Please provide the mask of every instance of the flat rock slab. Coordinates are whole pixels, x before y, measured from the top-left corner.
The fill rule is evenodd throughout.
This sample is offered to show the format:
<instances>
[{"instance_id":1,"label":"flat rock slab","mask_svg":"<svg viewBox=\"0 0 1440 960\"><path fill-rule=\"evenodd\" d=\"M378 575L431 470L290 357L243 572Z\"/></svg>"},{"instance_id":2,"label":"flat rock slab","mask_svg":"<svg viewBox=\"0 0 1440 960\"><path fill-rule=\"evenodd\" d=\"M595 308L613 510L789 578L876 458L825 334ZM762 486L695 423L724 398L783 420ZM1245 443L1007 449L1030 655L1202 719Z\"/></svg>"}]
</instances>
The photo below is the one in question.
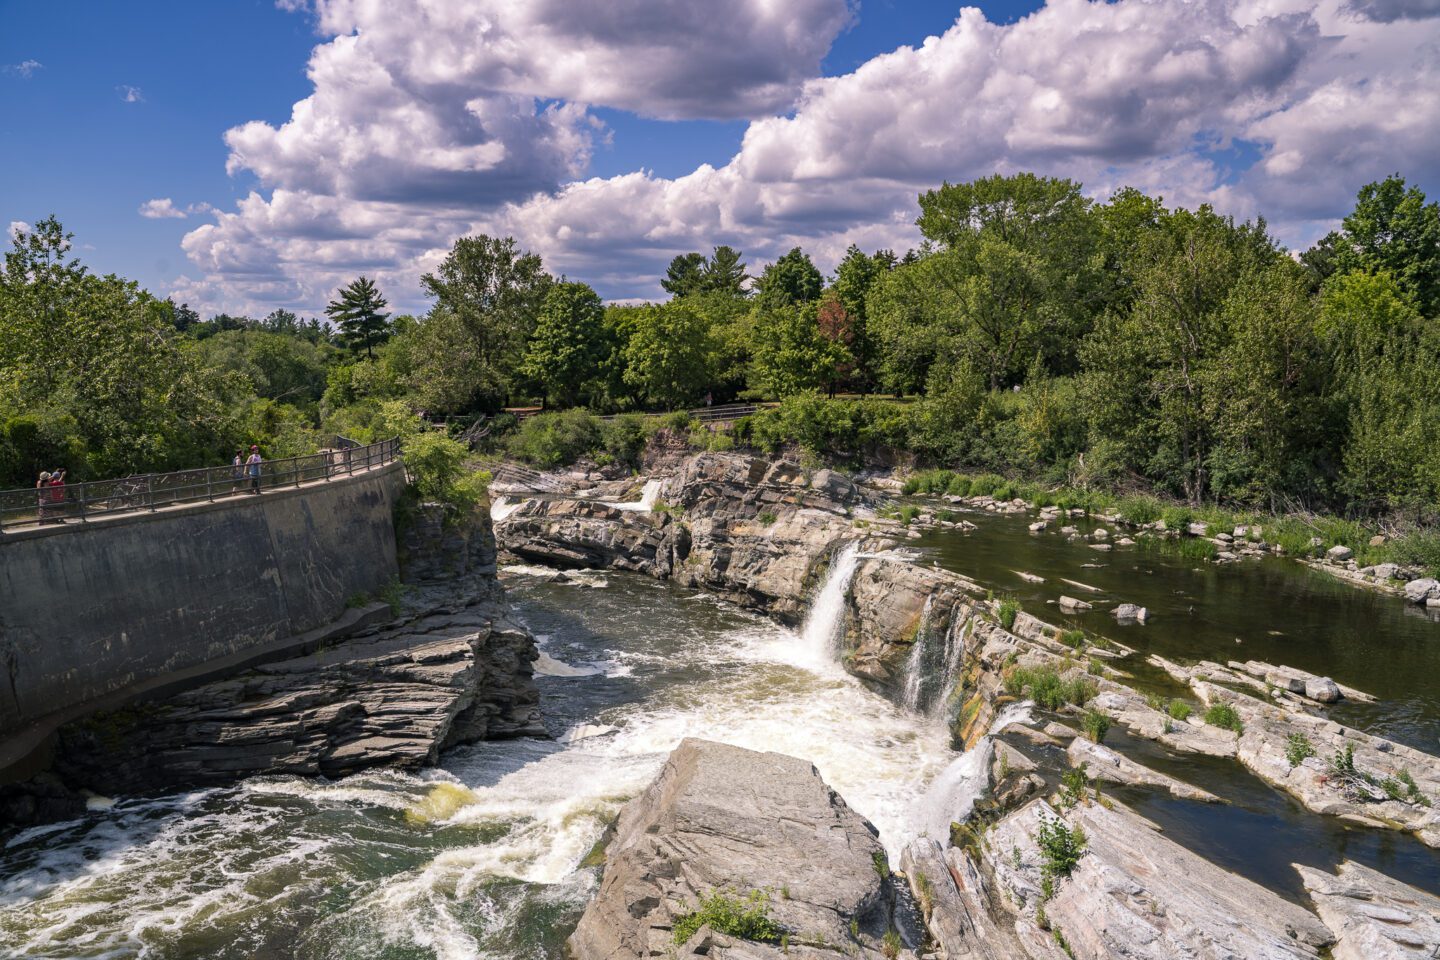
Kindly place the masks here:
<instances>
[{"instance_id":1,"label":"flat rock slab","mask_svg":"<svg viewBox=\"0 0 1440 960\"><path fill-rule=\"evenodd\" d=\"M1123 785L1150 786L1165 790L1175 797L1213 803L1223 802L1220 798L1207 791L1146 767L1105 746L1077 736L1068 746L1067 755L1074 766L1084 765L1088 774L1093 778Z\"/></svg>"},{"instance_id":2,"label":"flat rock slab","mask_svg":"<svg viewBox=\"0 0 1440 960\"><path fill-rule=\"evenodd\" d=\"M1296 867L1324 922L1339 937L1332 951L1333 960L1431 960L1440 955L1440 899L1358 864L1347 862L1340 865L1337 875L1302 865Z\"/></svg>"},{"instance_id":3,"label":"flat rock slab","mask_svg":"<svg viewBox=\"0 0 1440 960\"><path fill-rule=\"evenodd\" d=\"M1179 957L1201 960L1308 960L1336 939L1313 914L1254 883L1218 867L1166 838L1154 825L1120 803L1083 803L1062 814L1068 827L1082 827L1089 842L1070 876L1056 880L1053 897L1042 903L1042 854L1035 840L1042 820L1062 816L1044 800L1037 800L997 823L987 834L984 856L1024 919L1033 924L1037 908L1043 906L1050 927L1061 932L1076 960L1108 960L1119 956L1135 960L1169 960Z\"/></svg>"},{"instance_id":4,"label":"flat rock slab","mask_svg":"<svg viewBox=\"0 0 1440 960\"><path fill-rule=\"evenodd\" d=\"M889 926L890 891L878 868L885 855L872 827L827 786L809 761L688 738L672 753L654 782L622 810L609 846L600 890L586 909L568 944L577 960L625 960L658 956L685 956L705 950L711 958L781 958L780 946L740 941L716 933L677 947L672 929L679 918L695 910L701 899L723 889L741 897L758 890L768 892L770 916L789 933L789 955L879 957L879 941Z\"/></svg>"}]
</instances>

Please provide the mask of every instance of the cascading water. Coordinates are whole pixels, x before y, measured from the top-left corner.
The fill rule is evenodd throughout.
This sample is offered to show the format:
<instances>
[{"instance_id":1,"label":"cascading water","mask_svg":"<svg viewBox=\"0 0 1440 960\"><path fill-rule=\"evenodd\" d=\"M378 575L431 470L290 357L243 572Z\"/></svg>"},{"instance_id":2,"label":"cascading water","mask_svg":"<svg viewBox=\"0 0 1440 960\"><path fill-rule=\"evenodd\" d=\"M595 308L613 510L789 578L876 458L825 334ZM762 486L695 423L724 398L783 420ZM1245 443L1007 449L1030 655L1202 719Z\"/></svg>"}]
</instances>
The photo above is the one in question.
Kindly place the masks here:
<instances>
[{"instance_id":1,"label":"cascading water","mask_svg":"<svg viewBox=\"0 0 1440 960\"><path fill-rule=\"evenodd\" d=\"M801 647L807 655L813 667L828 668L833 665L839 648L839 633L844 617L846 596L858 563L858 546L852 542L843 546L833 561L801 630Z\"/></svg>"},{"instance_id":2,"label":"cascading water","mask_svg":"<svg viewBox=\"0 0 1440 960\"><path fill-rule=\"evenodd\" d=\"M916 833L943 842L949 837L949 824L967 819L989 785L989 769L993 755L993 737L1012 723L1023 722L1030 717L1031 703L1017 703L1007 707L995 718L986 734L975 745L955 759L934 779L915 807L912 820Z\"/></svg>"},{"instance_id":3,"label":"cascading water","mask_svg":"<svg viewBox=\"0 0 1440 960\"><path fill-rule=\"evenodd\" d=\"M933 605L933 595L927 597L924 605L906 664L902 697L904 706L911 711L919 712L922 698L927 650L931 633L931 617Z\"/></svg>"},{"instance_id":4,"label":"cascading water","mask_svg":"<svg viewBox=\"0 0 1440 960\"><path fill-rule=\"evenodd\" d=\"M956 609L952 611L950 623L946 633L943 680L938 694L930 706L930 713L932 717L943 719L949 707L950 698L960 678L966 641L973 626L973 620L961 614L958 604Z\"/></svg>"},{"instance_id":5,"label":"cascading water","mask_svg":"<svg viewBox=\"0 0 1440 960\"><path fill-rule=\"evenodd\" d=\"M647 481L643 486L640 500L636 501L611 504L618 509L635 512L652 512L658 500L664 480L656 478Z\"/></svg>"}]
</instances>

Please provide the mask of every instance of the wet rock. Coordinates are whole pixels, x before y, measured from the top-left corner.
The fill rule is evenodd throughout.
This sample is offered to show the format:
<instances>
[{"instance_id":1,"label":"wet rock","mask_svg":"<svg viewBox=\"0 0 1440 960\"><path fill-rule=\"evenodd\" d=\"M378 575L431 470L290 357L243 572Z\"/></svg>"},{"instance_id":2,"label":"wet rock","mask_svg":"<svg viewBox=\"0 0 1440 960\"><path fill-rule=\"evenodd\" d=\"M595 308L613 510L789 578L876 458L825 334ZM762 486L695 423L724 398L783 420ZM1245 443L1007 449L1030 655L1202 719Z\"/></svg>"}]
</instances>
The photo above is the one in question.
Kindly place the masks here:
<instances>
[{"instance_id":1,"label":"wet rock","mask_svg":"<svg viewBox=\"0 0 1440 960\"><path fill-rule=\"evenodd\" d=\"M1116 606L1112 612L1113 616L1122 623L1145 623L1148 618L1148 608L1131 603L1123 603Z\"/></svg>"},{"instance_id":2,"label":"wet rock","mask_svg":"<svg viewBox=\"0 0 1440 960\"><path fill-rule=\"evenodd\" d=\"M1058 605L1063 612L1071 614L1086 611L1093 609L1093 604L1063 594L1058 601Z\"/></svg>"},{"instance_id":3,"label":"wet rock","mask_svg":"<svg viewBox=\"0 0 1440 960\"><path fill-rule=\"evenodd\" d=\"M1043 532L1047 528L1048 524L1045 520L1041 520L1030 524L1028 528L1030 532L1035 533Z\"/></svg>"},{"instance_id":4,"label":"wet rock","mask_svg":"<svg viewBox=\"0 0 1440 960\"><path fill-rule=\"evenodd\" d=\"M1343 562L1352 559L1354 554L1352 549L1343 545L1336 545L1329 548L1326 552L1327 559L1333 562Z\"/></svg>"},{"instance_id":5,"label":"wet rock","mask_svg":"<svg viewBox=\"0 0 1440 960\"><path fill-rule=\"evenodd\" d=\"M1322 920L1338 938L1332 952L1333 960L1429 960L1440 955L1440 899L1358 864L1347 862L1340 864L1337 875L1300 864L1296 866Z\"/></svg>"},{"instance_id":6,"label":"wet rock","mask_svg":"<svg viewBox=\"0 0 1440 960\"><path fill-rule=\"evenodd\" d=\"M723 889L742 896L756 890L769 890L769 916L790 933L790 950L809 957L879 956L880 939L890 926L891 889L877 868L885 856L872 827L826 785L809 761L688 738L671 754L653 784L623 808L606 851L602 883L568 942L576 960L619 960L704 954L713 958L782 958L781 946L748 942L713 932L705 945L693 942L677 949L672 931L677 920L696 909L701 899Z\"/></svg>"},{"instance_id":7,"label":"wet rock","mask_svg":"<svg viewBox=\"0 0 1440 960\"><path fill-rule=\"evenodd\" d=\"M1110 534L1108 530L1103 528L1097 528L1092 532L1091 537L1096 540L1105 540L1109 538Z\"/></svg>"},{"instance_id":8,"label":"wet rock","mask_svg":"<svg viewBox=\"0 0 1440 960\"><path fill-rule=\"evenodd\" d=\"M1004 960L1027 957L1009 924L995 922L996 913L987 902L985 882L969 860L953 849L947 851L932 839L921 838L908 845L902 854L901 868L924 915L931 935L947 960Z\"/></svg>"}]
</instances>

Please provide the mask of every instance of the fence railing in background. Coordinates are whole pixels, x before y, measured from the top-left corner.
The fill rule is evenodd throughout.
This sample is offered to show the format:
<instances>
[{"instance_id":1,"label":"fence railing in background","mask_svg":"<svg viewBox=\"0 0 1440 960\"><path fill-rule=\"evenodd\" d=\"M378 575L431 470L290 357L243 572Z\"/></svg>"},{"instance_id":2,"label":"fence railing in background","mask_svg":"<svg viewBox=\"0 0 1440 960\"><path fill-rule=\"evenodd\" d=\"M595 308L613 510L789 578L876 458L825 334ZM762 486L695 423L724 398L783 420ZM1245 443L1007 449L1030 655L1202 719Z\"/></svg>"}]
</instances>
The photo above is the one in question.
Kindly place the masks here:
<instances>
[{"instance_id":1,"label":"fence railing in background","mask_svg":"<svg viewBox=\"0 0 1440 960\"><path fill-rule=\"evenodd\" d=\"M309 455L261 462L258 482L249 474L249 465L211 467L106 480L68 483L60 487L37 487L0 491L0 529L39 524L83 522L124 513L149 512L176 505L251 495L256 491L300 486L304 483L346 477L394 461L400 452L397 438L362 446L355 445Z\"/></svg>"}]
</instances>

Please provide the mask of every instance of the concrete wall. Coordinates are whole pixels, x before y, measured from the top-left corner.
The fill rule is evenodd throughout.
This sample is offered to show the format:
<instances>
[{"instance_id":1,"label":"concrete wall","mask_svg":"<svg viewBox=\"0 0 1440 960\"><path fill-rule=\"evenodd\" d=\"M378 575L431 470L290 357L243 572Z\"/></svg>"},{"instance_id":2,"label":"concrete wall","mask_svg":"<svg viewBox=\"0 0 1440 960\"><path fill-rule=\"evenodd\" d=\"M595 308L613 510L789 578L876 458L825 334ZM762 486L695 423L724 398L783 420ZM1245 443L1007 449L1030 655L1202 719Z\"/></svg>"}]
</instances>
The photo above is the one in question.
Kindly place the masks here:
<instances>
[{"instance_id":1,"label":"concrete wall","mask_svg":"<svg viewBox=\"0 0 1440 960\"><path fill-rule=\"evenodd\" d=\"M347 599L381 588L398 574L392 506L403 485L403 467L398 462L362 475L299 488L93 522L0 535L0 735L48 714L159 676L274 643L321 626L343 613Z\"/></svg>"}]
</instances>

